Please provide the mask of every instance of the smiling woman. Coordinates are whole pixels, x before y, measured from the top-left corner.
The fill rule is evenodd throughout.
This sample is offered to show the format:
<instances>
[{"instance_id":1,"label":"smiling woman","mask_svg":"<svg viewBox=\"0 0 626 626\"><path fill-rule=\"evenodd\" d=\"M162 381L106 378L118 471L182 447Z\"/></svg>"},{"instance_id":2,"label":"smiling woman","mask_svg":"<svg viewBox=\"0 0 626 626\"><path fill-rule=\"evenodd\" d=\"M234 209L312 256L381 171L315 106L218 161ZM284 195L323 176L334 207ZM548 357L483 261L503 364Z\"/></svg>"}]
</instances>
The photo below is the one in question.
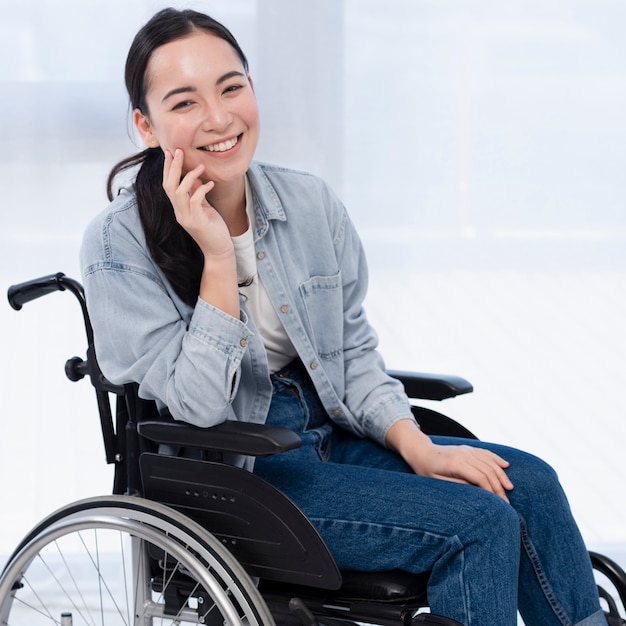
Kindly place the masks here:
<instances>
[{"instance_id":1,"label":"smiling woman","mask_svg":"<svg viewBox=\"0 0 626 626\"><path fill-rule=\"evenodd\" d=\"M205 428L230 420L283 425L300 434L302 447L269 459L231 458L231 462L253 471L285 492L315 524L342 569L429 572L429 599L432 611L471 626L486 624L514 626L520 609L528 626L562 624L605 626L587 552L555 472L540 459L515 449L478 441L426 436L415 421L401 383L388 376L363 306L368 282L363 247L345 209L326 183L313 175L253 161L259 134L259 113L245 57L227 29L201 13L166 9L156 14L136 35L126 61L126 78L135 125L147 147L141 154L114 167L109 183L130 164L139 165L134 187L122 188L109 207L88 226L81 251L84 284L100 367L113 384L139 383L139 393L176 418Z\"/></svg>"},{"instance_id":2,"label":"smiling woman","mask_svg":"<svg viewBox=\"0 0 626 626\"><path fill-rule=\"evenodd\" d=\"M193 239L204 259L198 294L203 300L232 316L237 316L239 307L236 264L232 236L242 235L248 227L245 205L245 176L257 147L259 132L259 115L251 81L245 70L245 64L230 43L201 29L161 46L153 52L146 69L145 105L134 109L134 122L143 141L151 148L164 153L163 186L173 207L176 220Z\"/></svg>"},{"instance_id":3,"label":"smiling woman","mask_svg":"<svg viewBox=\"0 0 626 626\"><path fill-rule=\"evenodd\" d=\"M237 313L238 303L237 283L229 279L237 274L231 235L241 235L248 227L245 209L244 178L257 146L259 134L258 109L246 58L230 31L210 17L197 14L198 27L190 21L154 20L146 33L155 49L151 55L141 56L133 46L129 52L126 70L126 87L130 96L134 122L140 136L148 147L145 151L118 164L109 175L108 198L113 199L113 181L120 172L139 163L143 163L136 181L139 210L149 249L182 298L189 304L195 301L201 287L206 301L231 314ZM154 174L159 169L163 171L163 189ZM198 254L203 255L204 263L198 263ZM185 225L183 232L178 229L178 224ZM165 9L161 16L172 14ZM221 289L224 283L232 288ZM135 39L134 47L142 43Z\"/></svg>"},{"instance_id":4,"label":"smiling woman","mask_svg":"<svg viewBox=\"0 0 626 626\"><path fill-rule=\"evenodd\" d=\"M487 440L512 442L549 460L558 470L588 545L626 562L626 499L620 496L626 476L621 460L626 436L626 332L626 211L626 41L619 26L626 21L626 4L621 0L593 0L514 3L393 0L211 0L210 10L233 30L249 58L263 125L257 158L321 174L341 194L364 242L371 271L367 307L389 367L459 372L473 381L478 392L445 407ZM122 70L129 42L138 28L167 1L92 0L85 12L71 0L6 0L0 25L0 52L12 62L0 64L2 143L0 181L5 209L0 237L0 273L5 284L59 270L78 276L77 250L86 224L105 202L102 184L114 162L138 148L134 133L129 137ZM3 554L13 549L26 528L68 501L110 491L109 467L104 464L91 393L65 381L61 364L84 345L73 304L54 296L44 310L53 325L41 324L39 308L17 315L8 306L0 307L4 413L13 416L1 439L0 473L11 477L20 466L19 480L3 481ZM186 0L185 6L207 9L207 0ZM24 464L24 450L30 450L31 466Z\"/></svg>"}]
</instances>

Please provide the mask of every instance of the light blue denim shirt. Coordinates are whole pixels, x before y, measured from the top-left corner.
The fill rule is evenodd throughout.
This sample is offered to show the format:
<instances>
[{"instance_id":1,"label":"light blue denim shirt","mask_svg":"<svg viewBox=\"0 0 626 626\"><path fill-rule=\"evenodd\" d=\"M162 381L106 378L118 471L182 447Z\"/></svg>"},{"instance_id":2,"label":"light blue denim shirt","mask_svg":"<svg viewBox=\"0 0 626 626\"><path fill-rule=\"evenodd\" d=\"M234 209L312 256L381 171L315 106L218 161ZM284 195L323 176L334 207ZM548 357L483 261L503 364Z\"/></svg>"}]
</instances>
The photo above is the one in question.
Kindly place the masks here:
<instances>
[{"instance_id":1,"label":"light blue denim shirt","mask_svg":"<svg viewBox=\"0 0 626 626\"><path fill-rule=\"evenodd\" d=\"M137 210L133 189L122 191L112 204L87 227L81 250L81 266L99 364L105 376L114 383L139 382L141 396L169 409L174 418L207 428L228 419L264 423L273 393L264 346L242 299L240 319L235 319L198 298L195 308L182 302L149 254ZM254 231L258 271L271 300L329 415L339 425L361 436L369 437L383 444L388 428L397 420L412 416L401 384L387 376L377 346L377 336L368 321L362 304L367 291L367 270L362 246L343 206L324 182L312 175L254 162L248 172L256 219Z\"/></svg>"}]
</instances>

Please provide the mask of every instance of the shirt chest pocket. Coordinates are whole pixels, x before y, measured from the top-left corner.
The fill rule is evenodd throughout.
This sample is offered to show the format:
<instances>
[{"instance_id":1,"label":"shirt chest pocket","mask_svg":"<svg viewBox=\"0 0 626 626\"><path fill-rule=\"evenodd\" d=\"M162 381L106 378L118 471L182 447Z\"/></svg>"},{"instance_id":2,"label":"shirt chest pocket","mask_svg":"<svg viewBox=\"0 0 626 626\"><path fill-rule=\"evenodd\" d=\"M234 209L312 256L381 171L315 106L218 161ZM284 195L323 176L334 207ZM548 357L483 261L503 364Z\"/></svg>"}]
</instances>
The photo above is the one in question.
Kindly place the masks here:
<instances>
[{"instance_id":1,"label":"shirt chest pocket","mask_svg":"<svg viewBox=\"0 0 626 626\"><path fill-rule=\"evenodd\" d=\"M343 297L341 277L341 272L331 276L316 276L309 279L300 285L300 290L313 334L313 340L321 360L330 361L341 357L343 350Z\"/></svg>"}]
</instances>

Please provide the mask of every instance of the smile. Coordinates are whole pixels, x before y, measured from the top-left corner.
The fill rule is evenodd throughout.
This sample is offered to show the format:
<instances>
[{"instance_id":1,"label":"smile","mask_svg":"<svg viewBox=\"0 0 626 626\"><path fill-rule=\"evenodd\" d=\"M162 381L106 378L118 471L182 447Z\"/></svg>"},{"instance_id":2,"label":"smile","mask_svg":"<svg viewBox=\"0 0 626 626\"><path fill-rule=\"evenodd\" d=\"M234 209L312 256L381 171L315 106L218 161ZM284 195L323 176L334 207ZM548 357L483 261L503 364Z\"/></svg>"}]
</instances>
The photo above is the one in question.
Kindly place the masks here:
<instances>
[{"instance_id":1,"label":"smile","mask_svg":"<svg viewBox=\"0 0 626 626\"><path fill-rule=\"evenodd\" d=\"M233 148L237 144L239 140L239 136L238 136L231 139L211 145L205 146L200 149L210 152L224 152Z\"/></svg>"}]
</instances>

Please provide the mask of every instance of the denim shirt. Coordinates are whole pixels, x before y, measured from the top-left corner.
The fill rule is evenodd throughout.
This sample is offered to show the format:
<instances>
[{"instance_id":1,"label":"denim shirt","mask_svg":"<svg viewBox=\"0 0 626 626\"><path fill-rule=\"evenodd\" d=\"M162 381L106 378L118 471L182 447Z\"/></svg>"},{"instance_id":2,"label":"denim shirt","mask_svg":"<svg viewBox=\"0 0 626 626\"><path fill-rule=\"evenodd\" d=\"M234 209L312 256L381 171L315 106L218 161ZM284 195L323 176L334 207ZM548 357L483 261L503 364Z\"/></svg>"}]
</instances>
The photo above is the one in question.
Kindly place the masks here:
<instances>
[{"instance_id":1,"label":"denim shirt","mask_svg":"<svg viewBox=\"0 0 626 626\"><path fill-rule=\"evenodd\" d=\"M94 330L97 358L104 375L114 383L138 382L140 397L156 400L161 410L167 407L173 417L205 428L229 419L264 423L270 405L272 389L264 346L242 297L240 319L236 319L198 298L195 308L183 303L148 252L133 189L125 190L89 225L84 236L80 257L88 308ZM388 429L397 420L411 416L408 400L400 383L386 375L375 332L369 324L362 304L367 291L367 269L362 246L343 206L324 182L312 175L254 162L247 173L256 215L254 233L258 272L271 300L330 417L340 426L383 444Z\"/></svg>"}]
</instances>

